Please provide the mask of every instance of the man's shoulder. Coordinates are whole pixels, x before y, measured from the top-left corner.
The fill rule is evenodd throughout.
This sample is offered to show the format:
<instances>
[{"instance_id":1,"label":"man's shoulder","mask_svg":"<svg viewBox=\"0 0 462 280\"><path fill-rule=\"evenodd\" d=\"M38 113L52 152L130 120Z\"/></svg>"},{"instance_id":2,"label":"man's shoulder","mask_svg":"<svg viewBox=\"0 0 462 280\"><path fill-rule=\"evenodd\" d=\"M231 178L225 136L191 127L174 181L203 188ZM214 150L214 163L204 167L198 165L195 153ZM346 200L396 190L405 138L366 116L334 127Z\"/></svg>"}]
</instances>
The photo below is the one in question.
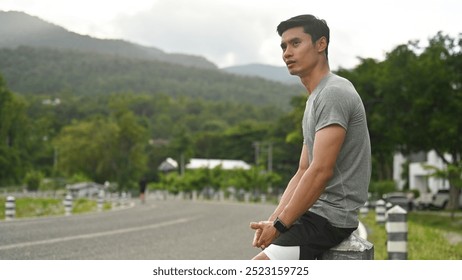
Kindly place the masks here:
<instances>
[{"instance_id":1,"label":"man's shoulder","mask_svg":"<svg viewBox=\"0 0 462 280\"><path fill-rule=\"evenodd\" d=\"M328 78L321 89L319 95L324 96L321 98L333 99L331 98L342 99L350 99L356 100L359 96L359 95L354 86L349 80L343 77L337 75L332 73Z\"/></svg>"},{"instance_id":2,"label":"man's shoulder","mask_svg":"<svg viewBox=\"0 0 462 280\"><path fill-rule=\"evenodd\" d=\"M340 86L341 88L348 87L353 87L353 84L347 79L343 77L333 73L331 73L326 81L325 87Z\"/></svg>"}]
</instances>

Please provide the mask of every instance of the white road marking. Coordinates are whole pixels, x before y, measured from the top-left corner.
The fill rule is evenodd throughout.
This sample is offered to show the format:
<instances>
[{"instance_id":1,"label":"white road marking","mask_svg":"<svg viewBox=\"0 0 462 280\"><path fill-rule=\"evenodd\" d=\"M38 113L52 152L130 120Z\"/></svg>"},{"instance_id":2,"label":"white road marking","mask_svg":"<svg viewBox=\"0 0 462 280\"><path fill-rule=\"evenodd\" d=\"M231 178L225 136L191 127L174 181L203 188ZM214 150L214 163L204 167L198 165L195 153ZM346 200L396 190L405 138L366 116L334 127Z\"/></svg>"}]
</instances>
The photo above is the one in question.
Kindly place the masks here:
<instances>
[{"instance_id":1,"label":"white road marking","mask_svg":"<svg viewBox=\"0 0 462 280\"><path fill-rule=\"evenodd\" d=\"M135 227L116 230L86 234L49 239L27 242L20 243L0 246L0 250L17 249L37 245L41 245L50 244L69 241L81 239L89 239L98 237L114 235L121 234L150 229L154 229L188 222L198 218L199 217L194 217L190 218L183 218L166 222L144 226Z\"/></svg>"}]
</instances>

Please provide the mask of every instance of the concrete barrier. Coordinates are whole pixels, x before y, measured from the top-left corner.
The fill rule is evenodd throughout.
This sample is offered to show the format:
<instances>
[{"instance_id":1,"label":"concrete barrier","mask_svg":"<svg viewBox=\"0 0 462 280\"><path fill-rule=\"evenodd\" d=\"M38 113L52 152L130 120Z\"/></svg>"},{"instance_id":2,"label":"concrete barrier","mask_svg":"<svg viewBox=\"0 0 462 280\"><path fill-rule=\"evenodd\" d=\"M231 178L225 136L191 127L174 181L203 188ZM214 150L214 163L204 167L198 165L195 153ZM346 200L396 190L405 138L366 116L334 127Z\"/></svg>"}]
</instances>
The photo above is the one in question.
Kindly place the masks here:
<instances>
[{"instance_id":1,"label":"concrete barrier","mask_svg":"<svg viewBox=\"0 0 462 280\"><path fill-rule=\"evenodd\" d=\"M338 245L325 252L322 256L322 260L374 260L374 245L363 238L355 231L347 238Z\"/></svg>"},{"instance_id":2,"label":"concrete barrier","mask_svg":"<svg viewBox=\"0 0 462 280\"><path fill-rule=\"evenodd\" d=\"M103 210L105 193L104 190L100 190L98 194L97 206L98 212L101 212Z\"/></svg>"},{"instance_id":3,"label":"concrete barrier","mask_svg":"<svg viewBox=\"0 0 462 280\"><path fill-rule=\"evenodd\" d=\"M386 221L386 210L385 201L381 200L377 200L375 208L376 212L376 222L380 224L384 224Z\"/></svg>"},{"instance_id":4,"label":"concrete barrier","mask_svg":"<svg viewBox=\"0 0 462 280\"><path fill-rule=\"evenodd\" d=\"M362 217L364 217L368 215L369 211L369 202L366 202L360 209L360 213Z\"/></svg>"},{"instance_id":5,"label":"concrete barrier","mask_svg":"<svg viewBox=\"0 0 462 280\"><path fill-rule=\"evenodd\" d=\"M390 209L387 213L388 219L386 224L387 238L387 244L388 258L391 260L407 260L407 236L408 232L407 221L407 212L401 207L397 205Z\"/></svg>"},{"instance_id":6,"label":"concrete barrier","mask_svg":"<svg viewBox=\"0 0 462 280\"><path fill-rule=\"evenodd\" d=\"M16 212L16 206L15 197L11 196L9 196L6 198L5 205L5 220L12 220L15 218Z\"/></svg>"},{"instance_id":7,"label":"concrete barrier","mask_svg":"<svg viewBox=\"0 0 462 280\"><path fill-rule=\"evenodd\" d=\"M64 205L65 211L65 215L68 216L72 215L73 202L73 198L71 194L67 194L63 203Z\"/></svg>"}]
</instances>

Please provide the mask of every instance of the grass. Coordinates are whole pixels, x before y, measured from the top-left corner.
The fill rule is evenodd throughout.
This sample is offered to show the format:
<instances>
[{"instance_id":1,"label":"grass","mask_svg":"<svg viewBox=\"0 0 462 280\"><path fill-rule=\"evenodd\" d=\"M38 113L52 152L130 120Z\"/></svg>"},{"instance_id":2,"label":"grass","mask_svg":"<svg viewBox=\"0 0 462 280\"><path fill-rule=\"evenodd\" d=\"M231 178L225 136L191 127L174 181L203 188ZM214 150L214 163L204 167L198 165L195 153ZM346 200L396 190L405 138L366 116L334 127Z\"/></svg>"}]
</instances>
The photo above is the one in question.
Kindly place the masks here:
<instances>
[{"instance_id":1,"label":"grass","mask_svg":"<svg viewBox=\"0 0 462 280\"><path fill-rule=\"evenodd\" d=\"M63 203L63 200L55 198L16 198L16 213L15 218L26 218L48 216L64 215L65 211ZM82 198L74 200L72 213L77 214L97 211L97 202L93 200ZM5 197L0 197L0 220L5 220ZM102 210L107 210L111 208L111 203L105 203Z\"/></svg>"},{"instance_id":2,"label":"grass","mask_svg":"<svg viewBox=\"0 0 462 280\"><path fill-rule=\"evenodd\" d=\"M407 243L408 255L408 259L413 260L462 260L462 241L452 242L447 238L447 234L453 234L462 237L462 216L452 219L447 212L412 212L408 214L408 239ZM386 248L387 234L384 225L377 224L375 221L375 212L371 211L366 217L360 219L365 225L368 231L368 240L374 244L375 260L384 260L388 259L387 246Z\"/></svg>"}]
</instances>

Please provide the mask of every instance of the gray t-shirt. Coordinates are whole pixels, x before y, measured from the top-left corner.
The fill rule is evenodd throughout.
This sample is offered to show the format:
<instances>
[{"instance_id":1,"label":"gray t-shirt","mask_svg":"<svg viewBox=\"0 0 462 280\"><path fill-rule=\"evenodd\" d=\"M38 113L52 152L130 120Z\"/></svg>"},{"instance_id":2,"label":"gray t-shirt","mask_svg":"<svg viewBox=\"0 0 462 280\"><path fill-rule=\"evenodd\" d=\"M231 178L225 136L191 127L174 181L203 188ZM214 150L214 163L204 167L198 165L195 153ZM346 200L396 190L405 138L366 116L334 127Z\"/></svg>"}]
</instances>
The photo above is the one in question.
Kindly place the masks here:
<instances>
[{"instance_id":1,"label":"gray t-shirt","mask_svg":"<svg viewBox=\"0 0 462 280\"><path fill-rule=\"evenodd\" d=\"M327 126L335 124L342 126L346 131L345 139L335 164L333 177L329 180L323 193L309 210L328 219L333 226L344 228L353 228L358 226L358 210L367 201L371 172L371 149L365 111L361 98L351 83L347 80L332 73L328 73L322 80L308 98L302 124L304 141L308 148L310 162L313 157L313 145L316 132Z\"/></svg>"}]
</instances>

